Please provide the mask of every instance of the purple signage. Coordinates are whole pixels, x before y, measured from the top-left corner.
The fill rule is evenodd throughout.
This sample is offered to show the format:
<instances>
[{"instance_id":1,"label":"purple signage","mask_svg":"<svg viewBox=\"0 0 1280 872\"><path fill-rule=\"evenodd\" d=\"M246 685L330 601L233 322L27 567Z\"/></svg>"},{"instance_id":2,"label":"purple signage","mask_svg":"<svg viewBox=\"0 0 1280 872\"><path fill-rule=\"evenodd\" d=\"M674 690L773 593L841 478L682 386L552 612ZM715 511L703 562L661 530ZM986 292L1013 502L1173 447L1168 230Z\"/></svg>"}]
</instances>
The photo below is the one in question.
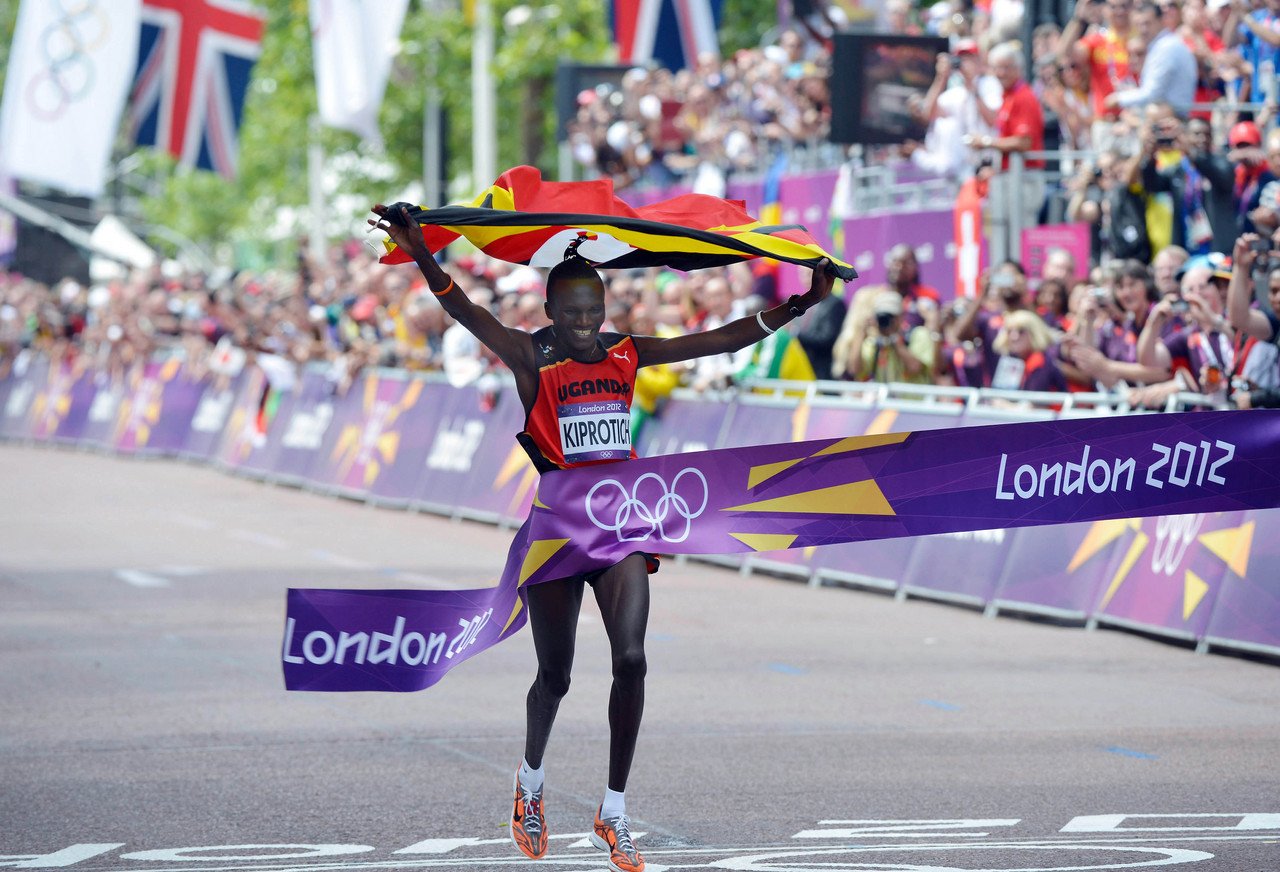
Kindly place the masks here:
<instances>
[{"instance_id":1,"label":"purple signage","mask_svg":"<svg viewBox=\"0 0 1280 872\"><path fill-rule=\"evenodd\" d=\"M319 453L334 417L335 402L331 385L322 366L312 366L305 370L292 392L282 402L278 424L270 429L267 439L271 473L274 480L297 484L308 480L311 467Z\"/></svg>"},{"instance_id":2,"label":"purple signage","mask_svg":"<svg viewBox=\"0 0 1280 872\"><path fill-rule=\"evenodd\" d=\"M476 613L466 645L476 651L501 639L522 611L515 604L504 623L478 623L480 615L501 616L522 586L611 565L637 549L689 554L744 553L927 534L1189 513L1233 512L1280 505L1280 411L1191 413L1025 423L789 443L650 458L598 468L555 472L542 476L536 504L512 547L501 583L488 591L453 592L453 599ZM404 621L425 638L443 634L454 610L410 607L404 592L395 592L379 618L365 611L360 625L351 624L335 591L323 593L331 607L323 617L290 611L285 648L286 684L296 689L421 689L440 679L450 664L390 674L365 660L358 668L336 668L343 638L369 637L367 627ZM372 608L373 591L359 591L361 609ZM306 601L311 593L293 590L290 603ZM300 654L289 646L301 639Z\"/></svg>"},{"instance_id":3,"label":"purple signage","mask_svg":"<svg viewBox=\"0 0 1280 872\"><path fill-rule=\"evenodd\" d=\"M1210 551L1226 567L1226 582L1218 587L1204 640L1210 644L1280 653L1280 512L1249 512L1237 527L1226 526L1220 531L1208 535L1198 534L1199 546Z\"/></svg>"},{"instance_id":4,"label":"purple signage","mask_svg":"<svg viewBox=\"0 0 1280 872\"><path fill-rule=\"evenodd\" d=\"M208 377L195 408L186 437L180 449L181 455L195 459L211 459L222 440L223 432L229 421L243 382L249 377L245 372L233 378L218 376Z\"/></svg>"}]
</instances>

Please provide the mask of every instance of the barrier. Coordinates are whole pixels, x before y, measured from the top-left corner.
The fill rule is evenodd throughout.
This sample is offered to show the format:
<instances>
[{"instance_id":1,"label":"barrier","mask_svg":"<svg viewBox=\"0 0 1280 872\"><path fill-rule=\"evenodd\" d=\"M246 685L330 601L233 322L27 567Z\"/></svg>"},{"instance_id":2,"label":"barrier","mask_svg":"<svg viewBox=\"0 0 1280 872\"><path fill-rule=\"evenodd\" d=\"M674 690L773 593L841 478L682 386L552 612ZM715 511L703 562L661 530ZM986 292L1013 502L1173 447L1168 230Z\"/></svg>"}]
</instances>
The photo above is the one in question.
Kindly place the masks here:
<instances>
[{"instance_id":1,"label":"barrier","mask_svg":"<svg viewBox=\"0 0 1280 872\"><path fill-rule=\"evenodd\" d=\"M336 394L321 366L308 367L289 388L272 387L262 373L252 369L229 381L190 378L180 358L149 361L120 381L25 352L0 384L0 438L16 442L73 444L125 455L175 456L212 463L228 471L351 498L502 524L516 523L529 510L538 477L512 436L523 424L523 410L510 383L490 397L473 387L454 389L437 376L382 370L365 371L345 395ZM714 560L749 572L762 569L821 583L853 584L983 608L988 613L1034 613L1082 623L1135 629L1211 650L1220 648L1280 655L1280 512L1235 511L875 541ZM664 454L765 443L1073 416L1124 414L1127 410L1113 396L1010 393L909 385L750 382L734 393L675 392L638 440L645 454ZM1192 474L1185 458L1173 457L1171 476Z\"/></svg>"}]
</instances>

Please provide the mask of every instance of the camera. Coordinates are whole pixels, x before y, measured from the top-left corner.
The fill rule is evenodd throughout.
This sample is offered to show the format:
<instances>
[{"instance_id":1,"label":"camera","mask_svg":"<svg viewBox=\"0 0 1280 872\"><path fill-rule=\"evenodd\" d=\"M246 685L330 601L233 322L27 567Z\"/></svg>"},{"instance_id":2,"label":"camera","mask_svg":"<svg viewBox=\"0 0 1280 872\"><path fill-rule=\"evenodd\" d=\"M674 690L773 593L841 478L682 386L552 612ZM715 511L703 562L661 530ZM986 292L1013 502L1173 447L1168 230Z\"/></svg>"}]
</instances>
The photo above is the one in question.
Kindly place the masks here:
<instances>
[{"instance_id":1,"label":"camera","mask_svg":"<svg viewBox=\"0 0 1280 872\"><path fill-rule=\"evenodd\" d=\"M1176 141L1176 136L1165 134L1160 134L1155 139L1156 146L1169 147L1173 146Z\"/></svg>"},{"instance_id":2,"label":"camera","mask_svg":"<svg viewBox=\"0 0 1280 872\"><path fill-rule=\"evenodd\" d=\"M1090 295L1092 298L1100 303L1106 303L1110 301L1111 295L1108 289L1101 287L1095 287L1090 290Z\"/></svg>"},{"instance_id":3,"label":"camera","mask_svg":"<svg viewBox=\"0 0 1280 872\"><path fill-rule=\"evenodd\" d=\"M1270 240L1265 237L1261 237L1250 242L1250 250L1259 253L1268 253L1273 249Z\"/></svg>"},{"instance_id":4,"label":"camera","mask_svg":"<svg viewBox=\"0 0 1280 872\"><path fill-rule=\"evenodd\" d=\"M878 312L875 315L877 329L882 333L886 333L892 329L898 316L888 312Z\"/></svg>"},{"instance_id":5,"label":"camera","mask_svg":"<svg viewBox=\"0 0 1280 872\"><path fill-rule=\"evenodd\" d=\"M1183 299L1179 299L1172 302L1170 306L1171 312L1180 314L1188 312L1190 307L1188 301Z\"/></svg>"}]
</instances>

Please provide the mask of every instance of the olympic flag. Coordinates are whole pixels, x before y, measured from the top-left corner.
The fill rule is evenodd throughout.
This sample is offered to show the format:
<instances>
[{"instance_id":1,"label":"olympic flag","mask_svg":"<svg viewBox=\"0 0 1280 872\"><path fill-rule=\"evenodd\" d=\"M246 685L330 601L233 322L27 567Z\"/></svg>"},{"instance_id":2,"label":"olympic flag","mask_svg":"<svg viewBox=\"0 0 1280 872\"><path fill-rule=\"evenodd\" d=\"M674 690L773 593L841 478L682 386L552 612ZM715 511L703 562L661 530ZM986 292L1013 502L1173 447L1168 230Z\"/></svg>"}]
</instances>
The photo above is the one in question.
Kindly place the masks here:
<instances>
[{"instance_id":1,"label":"olympic flag","mask_svg":"<svg viewBox=\"0 0 1280 872\"><path fill-rule=\"evenodd\" d=\"M0 113L0 168L15 178L49 185L71 194L97 197L104 189L110 149L116 135L130 83L139 38L140 0L80 0L74 1L24 0L19 10Z\"/></svg>"},{"instance_id":2,"label":"olympic flag","mask_svg":"<svg viewBox=\"0 0 1280 872\"><path fill-rule=\"evenodd\" d=\"M309 0L314 65L320 120L324 125L354 132L373 142L380 142L378 115L396 45L409 0Z\"/></svg>"}]
</instances>

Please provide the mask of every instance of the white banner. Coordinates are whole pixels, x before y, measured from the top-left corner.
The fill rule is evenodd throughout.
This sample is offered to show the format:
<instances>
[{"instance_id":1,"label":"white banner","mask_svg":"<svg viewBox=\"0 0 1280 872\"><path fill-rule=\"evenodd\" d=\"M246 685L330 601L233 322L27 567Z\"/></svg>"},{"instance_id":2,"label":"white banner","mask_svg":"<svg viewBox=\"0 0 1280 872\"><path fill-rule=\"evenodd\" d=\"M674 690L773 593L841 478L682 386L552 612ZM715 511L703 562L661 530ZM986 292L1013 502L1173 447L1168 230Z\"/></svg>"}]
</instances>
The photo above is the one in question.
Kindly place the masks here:
<instances>
[{"instance_id":1,"label":"white banner","mask_svg":"<svg viewBox=\"0 0 1280 872\"><path fill-rule=\"evenodd\" d=\"M377 120L391 65L409 0L309 0L314 66L320 119L324 125L352 131L373 142L381 143Z\"/></svg>"},{"instance_id":2,"label":"white banner","mask_svg":"<svg viewBox=\"0 0 1280 872\"><path fill-rule=\"evenodd\" d=\"M0 168L15 178L49 185L73 194L96 196L103 192L110 153L137 61L141 0L23 0L18 15L0 113Z\"/></svg>"}]
</instances>

